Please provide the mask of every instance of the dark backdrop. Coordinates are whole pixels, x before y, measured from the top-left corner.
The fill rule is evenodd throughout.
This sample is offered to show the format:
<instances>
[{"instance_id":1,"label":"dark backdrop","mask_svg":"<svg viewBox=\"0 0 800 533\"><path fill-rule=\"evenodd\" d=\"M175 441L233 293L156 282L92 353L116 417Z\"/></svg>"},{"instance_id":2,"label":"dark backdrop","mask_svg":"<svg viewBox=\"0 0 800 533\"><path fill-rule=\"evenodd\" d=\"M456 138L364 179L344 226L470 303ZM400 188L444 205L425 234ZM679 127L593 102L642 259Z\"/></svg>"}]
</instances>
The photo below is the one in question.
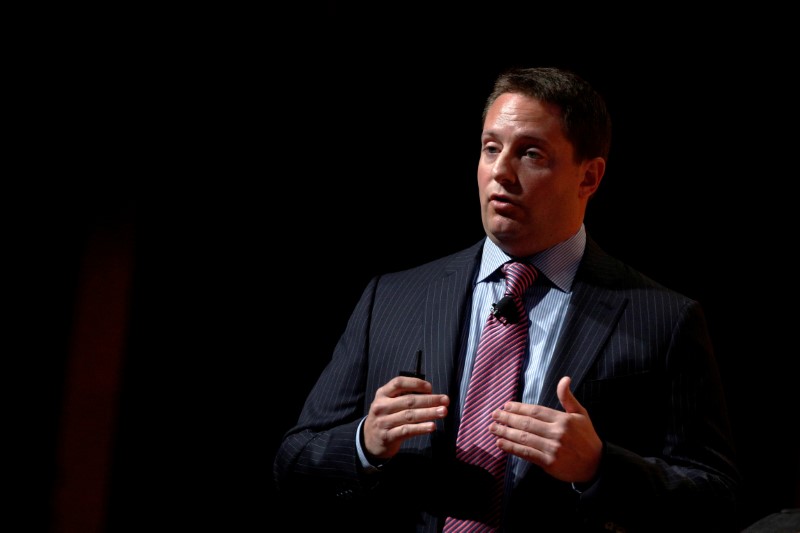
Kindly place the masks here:
<instances>
[{"instance_id":1,"label":"dark backdrop","mask_svg":"<svg viewBox=\"0 0 800 533\"><path fill-rule=\"evenodd\" d=\"M95 401L113 405L113 420L98 430L111 436L108 468L91 474L105 480L104 501L85 512L102 514L106 532L180 530L215 525L226 531L267 531L293 510L276 506L270 467L281 435L291 426L367 281L376 273L402 269L470 245L482 236L475 179L483 100L495 75L510 65L556 65L575 69L606 96L616 129L607 174L587 218L587 229L604 248L654 278L700 301L706 310L725 383L747 489L742 524L785 507L799 507L793 333L793 185L796 144L793 74L778 14L769 14L767 38L756 40L750 33L767 22L741 15L723 25L716 19L668 17L656 31L647 18L610 28L591 16L575 21L531 10L497 15L470 29L448 18L383 15L364 25L347 9L330 3L308 14L258 16L179 16L141 26L109 24L87 36L76 31L64 45L43 47L35 72L43 81L27 87L36 104L29 125L50 147L29 157L29 182L21 196L21 260L28 350L46 354L31 393L41 437L33 491L45 523L64 479L59 454L63 399L73 377L66 369L75 352L75 325L89 243L96 233L128 228L132 254L118 259L131 266L117 376L94 376L95 383L118 383ZM43 187L38 177L57 177Z\"/></svg>"}]
</instances>

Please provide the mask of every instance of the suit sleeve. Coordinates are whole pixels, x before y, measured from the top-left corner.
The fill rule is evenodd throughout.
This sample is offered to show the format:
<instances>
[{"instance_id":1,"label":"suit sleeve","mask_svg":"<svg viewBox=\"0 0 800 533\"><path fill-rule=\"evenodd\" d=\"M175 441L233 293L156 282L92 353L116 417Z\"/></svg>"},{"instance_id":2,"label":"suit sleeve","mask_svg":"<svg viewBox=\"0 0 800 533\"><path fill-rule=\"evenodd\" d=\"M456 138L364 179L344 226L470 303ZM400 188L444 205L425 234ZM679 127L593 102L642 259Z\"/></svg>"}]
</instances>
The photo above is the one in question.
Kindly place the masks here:
<instances>
[{"instance_id":1,"label":"suit sleeve","mask_svg":"<svg viewBox=\"0 0 800 533\"><path fill-rule=\"evenodd\" d=\"M598 481L580 496L583 510L601 521L622 523L632 531L651 530L657 523L665 531L735 531L735 504L740 479L734 460L734 451L722 387L702 310L697 302L687 301L672 329L663 364L663 376L652 382L658 395L650 396L643 390L632 388L623 400L637 416L628 420L630 426L626 431L634 435L631 439L644 438L644 432L662 436L648 441L660 443L657 447L637 447L637 454L624 443L614 442L612 430L604 444L604 454ZM649 423L647 417L665 422ZM662 405L654 398L666 398Z\"/></svg>"},{"instance_id":2,"label":"suit sleeve","mask_svg":"<svg viewBox=\"0 0 800 533\"><path fill-rule=\"evenodd\" d=\"M284 491L317 491L328 497L350 498L353 494L368 488L375 479L361 471L357 464L356 430L372 399L365 397L366 363L366 347L371 308L377 280L373 279L365 289L351 315L347 325L335 348L332 357L310 392L303 407L297 424L284 435L275 457L273 472L277 488Z\"/></svg>"}]
</instances>

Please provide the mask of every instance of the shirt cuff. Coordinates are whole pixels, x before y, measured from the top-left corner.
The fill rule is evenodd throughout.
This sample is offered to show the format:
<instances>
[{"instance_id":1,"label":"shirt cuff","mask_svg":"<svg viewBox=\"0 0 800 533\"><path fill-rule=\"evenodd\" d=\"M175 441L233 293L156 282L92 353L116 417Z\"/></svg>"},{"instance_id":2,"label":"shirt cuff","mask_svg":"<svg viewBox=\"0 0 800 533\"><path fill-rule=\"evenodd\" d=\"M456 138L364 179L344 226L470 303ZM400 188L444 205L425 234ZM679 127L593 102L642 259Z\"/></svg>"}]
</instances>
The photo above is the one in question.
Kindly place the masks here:
<instances>
[{"instance_id":1,"label":"shirt cuff","mask_svg":"<svg viewBox=\"0 0 800 533\"><path fill-rule=\"evenodd\" d=\"M361 466L364 471L369 474L374 474L380 472L385 463L372 464L367 457L365 448L363 432L363 427L366 417L359 423L357 430L356 443L356 447L359 460Z\"/></svg>"}]
</instances>

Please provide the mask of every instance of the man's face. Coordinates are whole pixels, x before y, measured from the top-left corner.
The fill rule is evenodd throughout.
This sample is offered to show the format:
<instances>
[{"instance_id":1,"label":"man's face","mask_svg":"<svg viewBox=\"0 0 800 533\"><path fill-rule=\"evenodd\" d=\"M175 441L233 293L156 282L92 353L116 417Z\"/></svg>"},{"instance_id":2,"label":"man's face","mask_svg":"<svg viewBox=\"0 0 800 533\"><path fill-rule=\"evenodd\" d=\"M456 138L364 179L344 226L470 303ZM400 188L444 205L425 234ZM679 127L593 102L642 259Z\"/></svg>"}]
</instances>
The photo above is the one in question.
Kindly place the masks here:
<instances>
[{"instance_id":1,"label":"man's face","mask_svg":"<svg viewBox=\"0 0 800 533\"><path fill-rule=\"evenodd\" d=\"M559 107L516 93L507 93L500 96L488 110L481 139L481 153L477 173L483 226L488 236L511 256L527 256L545 249L572 236L582 223L588 198L598 186L605 167L602 158L580 163L574 162L574 149L563 133Z\"/></svg>"}]
</instances>

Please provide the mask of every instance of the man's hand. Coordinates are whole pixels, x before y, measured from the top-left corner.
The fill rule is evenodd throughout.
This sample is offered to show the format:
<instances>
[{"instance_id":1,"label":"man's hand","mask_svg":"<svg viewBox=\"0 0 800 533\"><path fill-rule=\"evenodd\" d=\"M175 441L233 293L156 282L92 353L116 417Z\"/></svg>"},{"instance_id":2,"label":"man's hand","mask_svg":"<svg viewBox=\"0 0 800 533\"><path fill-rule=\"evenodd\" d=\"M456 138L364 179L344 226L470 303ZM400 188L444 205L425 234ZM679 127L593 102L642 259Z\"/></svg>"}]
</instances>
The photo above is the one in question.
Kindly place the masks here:
<instances>
[{"instance_id":1,"label":"man's hand","mask_svg":"<svg viewBox=\"0 0 800 533\"><path fill-rule=\"evenodd\" d=\"M379 459L387 459L393 457L398 451L403 441L414 436L431 433L435 430L435 420L444 418L448 411L449 399L447 395L439 394L431 394L432 386L429 382L418 378L397 376L377 390L363 427L366 452Z\"/></svg>"},{"instance_id":2,"label":"man's hand","mask_svg":"<svg viewBox=\"0 0 800 533\"><path fill-rule=\"evenodd\" d=\"M558 382L557 395L565 411L556 410L538 405L509 402L493 413L494 422L489 429L497 438L497 446L503 451L515 455L539 466L550 475L565 482L589 482L594 478L599 467L602 451L602 442L596 432L585 408L579 403L570 390L571 377L565 376Z\"/></svg>"}]
</instances>

